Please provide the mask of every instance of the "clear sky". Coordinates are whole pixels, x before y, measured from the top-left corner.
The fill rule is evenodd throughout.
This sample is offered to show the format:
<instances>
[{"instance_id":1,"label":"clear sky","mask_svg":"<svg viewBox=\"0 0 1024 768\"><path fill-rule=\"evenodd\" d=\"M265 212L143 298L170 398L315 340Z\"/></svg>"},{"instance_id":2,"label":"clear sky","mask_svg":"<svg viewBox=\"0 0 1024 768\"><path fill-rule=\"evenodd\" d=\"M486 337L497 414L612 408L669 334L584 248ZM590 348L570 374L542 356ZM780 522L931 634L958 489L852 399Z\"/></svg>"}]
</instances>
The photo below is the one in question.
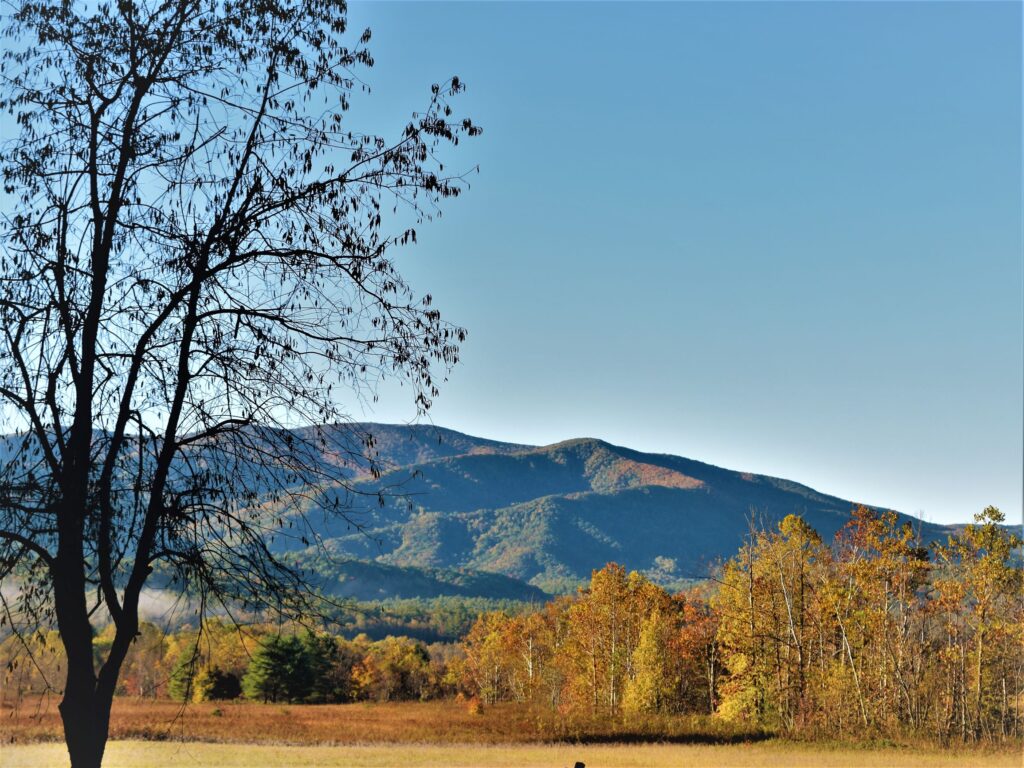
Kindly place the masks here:
<instances>
[{"instance_id":1,"label":"clear sky","mask_svg":"<svg viewBox=\"0 0 1024 768\"><path fill-rule=\"evenodd\" d=\"M486 130L459 150L459 165L481 164L468 195L450 202L442 219L420 229L420 244L401 258L415 287L432 292L445 315L470 329L463 357L432 412L433 423L487 437L539 444L583 436L796 480L826 492L946 522L963 521L990 502L1020 521L1022 477L1021 5L1017 3L356 3L349 14L354 28L372 27L376 66L364 76L374 93L355 102L352 119L400 128L434 82L458 73L470 87L455 103ZM385 388L377 408L354 417L403 422L414 415L408 394Z\"/></svg>"}]
</instances>

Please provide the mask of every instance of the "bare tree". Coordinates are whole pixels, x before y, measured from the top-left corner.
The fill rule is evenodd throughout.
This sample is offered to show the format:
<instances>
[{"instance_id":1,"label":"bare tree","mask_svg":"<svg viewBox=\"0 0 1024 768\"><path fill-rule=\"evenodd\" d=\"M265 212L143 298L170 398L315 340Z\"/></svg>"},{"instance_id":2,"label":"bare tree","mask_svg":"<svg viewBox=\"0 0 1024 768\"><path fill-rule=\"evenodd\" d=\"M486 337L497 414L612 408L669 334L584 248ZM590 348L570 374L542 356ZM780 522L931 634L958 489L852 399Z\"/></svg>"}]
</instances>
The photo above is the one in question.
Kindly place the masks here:
<instances>
[{"instance_id":1,"label":"bare tree","mask_svg":"<svg viewBox=\"0 0 1024 768\"><path fill-rule=\"evenodd\" d=\"M1 106L12 121L2 153L5 206L0 293L0 467L0 574L20 589L4 620L41 625L55 620L69 661L60 709L73 767L101 765L112 699L122 661L139 629L139 598L154 571L204 599L289 609L301 602L303 579L267 546L270 536L303 535L294 522L313 506L344 514L338 495L322 493L344 481L337 467L364 454L373 441L311 426L344 420L341 397L366 397L382 376L406 381L421 412L427 410L465 335L405 283L389 256L393 247L415 240L414 225L437 214L440 201L461 192L464 179L445 175L438 151L480 131L467 119L454 119L447 100L463 88L456 77L425 95L425 106L392 142L349 126L349 97L364 87L355 72L372 64L368 32L347 46L345 2L326 0L123 0L102 4L22 0L5 19ZM93 661L92 628L101 615L113 621L117 632L106 659ZM385 235L384 215L399 231Z\"/></svg>"}]
</instances>

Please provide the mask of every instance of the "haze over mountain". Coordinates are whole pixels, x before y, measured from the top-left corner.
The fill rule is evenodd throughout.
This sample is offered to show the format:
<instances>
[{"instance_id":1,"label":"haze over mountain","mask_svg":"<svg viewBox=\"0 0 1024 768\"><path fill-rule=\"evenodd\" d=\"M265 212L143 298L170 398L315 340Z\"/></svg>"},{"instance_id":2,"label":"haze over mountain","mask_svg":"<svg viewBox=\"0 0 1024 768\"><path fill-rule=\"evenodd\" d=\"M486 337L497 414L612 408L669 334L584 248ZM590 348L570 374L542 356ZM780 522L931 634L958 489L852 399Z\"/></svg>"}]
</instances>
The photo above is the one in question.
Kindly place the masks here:
<instances>
[{"instance_id":1,"label":"haze over mountain","mask_svg":"<svg viewBox=\"0 0 1024 768\"><path fill-rule=\"evenodd\" d=\"M668 585L705 577L715 563L736 553L752 523L769 527L789 513L799 514L828 541L847 521L855 502L824 494L793 481L729 470L673 455L647 454L587 437L538 447L487 440L436 427L363 424L354 427L373 434L379 461L388 470L375 479L364 466L347 465L348 484L366 497L338 490L338 501L351 505L355 526L309 511L314 529L330 556L315 548L294 555L319 574L322 587L339 594L417 596L411 569L427 569L431 594L471 594L475 583L485 597L494 583L465 576L466 585L438 587L437 573L496 573L554 593L569 590L590 577L591 570L614 560ZM345 565L355 560L402 567L404 589L388 585L388 572ZM901 519L918 527L925 542L943 539L950 529L901 514ZM505 598L516 592L503 581L500 591ZM377 502L377 492L385 493L383 506Z\"/></svg>"}]
</instances>

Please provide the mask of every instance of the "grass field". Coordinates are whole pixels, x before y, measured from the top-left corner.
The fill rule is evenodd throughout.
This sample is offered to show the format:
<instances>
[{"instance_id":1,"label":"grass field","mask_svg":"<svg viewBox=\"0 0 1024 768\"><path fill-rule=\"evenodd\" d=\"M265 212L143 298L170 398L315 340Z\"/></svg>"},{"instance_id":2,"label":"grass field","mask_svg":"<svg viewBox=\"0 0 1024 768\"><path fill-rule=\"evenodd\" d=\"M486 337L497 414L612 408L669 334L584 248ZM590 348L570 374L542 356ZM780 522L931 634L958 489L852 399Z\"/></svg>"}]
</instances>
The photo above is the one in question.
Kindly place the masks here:
<instances>
[{"instance_id":1,"label":"grass field","mask_svg":"<svg viewBox=\"0 0 1024 768\"><path fill-rule=\"evenodd\" d=\"M730 730L707 718L648 718L641 724L601 721L567 723L548 710L530 710L518 705L487 706L482 713L453 701L331 705L280 705L245 702L191 704L186 709L171 701L117 699L112 714L111 737L104 768L211 767L366 768L384 766L399 768L561 768L582 761L590 768L866 768L1021 768L1021 747L999 751L958 751L913 747L864 748L830 743L795 743L755 733ZM68 765L55 698L43 698L0 708L0 768L61 767Z\"/></svg>"},{"instance_id":2,"label":"grass field","mask_svg":"<svg viewBox=\"0 0 1024 768\"><path fill-rule=\"evenodd\" d=\"M195 768L380 768L384 767L411 768L561 768L582 760L588 768L1009 768L1020 768L1020 753L982 753L976 752L825 749L770 741L753 744L717 745L677 745L655 744L619 745L353 745L336 747L254 746L196 743L142 742L127 741L110 743L104 768L163 768L168 765ZM0 764L5 768L57 768L69 765L63 745L49 743L0 747Z\"/></svg>"},{"instance_id":3,"label":"grass field","mask_svg":"<svg viewBox=\"0 0 1024 768\"><path fill-rule=\"evenodd\" d=\"M489 744L555 741L638 741L723 742L764 738L764 734L736 729L704 717L647 717L636 723L613 721L567 721L548 709L532 709L511 703L485 707L481 713L455 701L360 703L337 705L264 704L244 701L191 704L186 707L172 701L122 698L115 700L110 727L111 740L173 740L303 745L329 745L391 743ZM21 702L17 707L0 707L0 741L22 743L59 740L63 737L56 697Z\"/></svg>"}]
</instances>

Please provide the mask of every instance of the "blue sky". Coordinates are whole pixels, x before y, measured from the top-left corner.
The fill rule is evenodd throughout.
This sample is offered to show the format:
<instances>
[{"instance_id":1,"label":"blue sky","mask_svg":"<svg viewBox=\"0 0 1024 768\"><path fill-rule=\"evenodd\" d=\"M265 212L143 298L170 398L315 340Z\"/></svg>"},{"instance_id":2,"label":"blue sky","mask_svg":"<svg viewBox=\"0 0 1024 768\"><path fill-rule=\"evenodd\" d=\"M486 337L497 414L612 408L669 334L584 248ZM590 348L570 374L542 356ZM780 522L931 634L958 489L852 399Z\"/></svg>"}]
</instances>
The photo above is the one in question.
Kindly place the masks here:
<instances>
[{"instance_id":1,"label":"blue sky","mask_svg":"<svg viewBox=\"0 0 1024 768\"><path fill-rule=\"evenodd\" d=\"M431 413L434 423L488 437L539 444L588 435L643 450L680 454L728 467L787 477L840 496L898 509L940 522L965 520L990 502L1020 520L1022 476L1021 4L1014 3L356 3L349 9L353 28L372 27L376 66L364 76L374 93L356 99L351 118L375 127L402 126L435 82L457 73L469 86L455 104L486 130L451 158L457 166L481 165L471 190L420 231L420 244L400 258L414 286L431 292L446 316L470 329L462 360ZM405 422L414 416L407 392L385 386L376 409L354 417Z\"/></svg>"}]
</instances>

